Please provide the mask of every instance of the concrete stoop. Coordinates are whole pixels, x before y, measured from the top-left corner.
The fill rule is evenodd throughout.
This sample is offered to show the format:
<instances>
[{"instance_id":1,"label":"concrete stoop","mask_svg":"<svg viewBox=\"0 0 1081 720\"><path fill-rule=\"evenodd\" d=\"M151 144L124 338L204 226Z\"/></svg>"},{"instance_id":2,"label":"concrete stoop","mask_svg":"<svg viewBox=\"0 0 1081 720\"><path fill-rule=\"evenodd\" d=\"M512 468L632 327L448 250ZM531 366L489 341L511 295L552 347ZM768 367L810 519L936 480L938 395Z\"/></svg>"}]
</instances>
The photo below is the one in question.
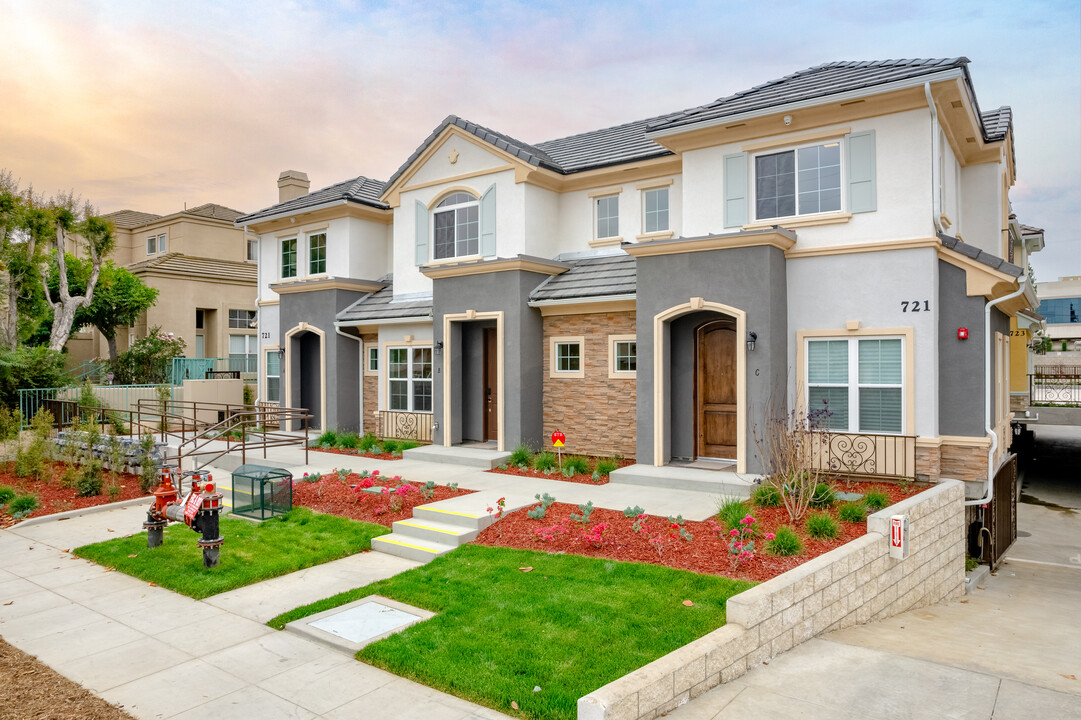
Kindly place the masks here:
<instances>
[{"instance_id":1,"label":"concrete stoop","mask_svg":"<svg viewBox=\"0 0 1081 720\"><path fill-rule=\"evenodd\" d=\"M424 563L450 552L463 544L473 541L480 532L495 522L495 509L489 514L488 507L495 508L499 498L503 496L496 492L488 491L465 495L415 507L412 519L393 522L391 534L372 539L372 549L381 552ZM524 495L517 497L507 497L504 514L535 504L535 500Z\"/></svg>"},{"instance_id":2,"label":"concrete stoop","mask_svg":"<svg viewBox=\"0 0 1081 720\"><path fill-rule=\"evenodd\" d=\"M404 459L444 463L448 464L482 468L486 470L490 470L502 464L510 457L511 453L480 447L427 445L405 450L403 454Z\"/></svg>"},{"instance_id":3,"label":"concrete stoop","mask_svg":"<svg viewBox=\"0 0 1081 720\"><path fill-rule=\"evenodd\" d=\"M660 467L641 464L634 464L614 471L609 475L611 483L629 484L650 487L697 491L729 497L748 498L757 480L762 476L753 474L666 465Z\"/></svg>"}]
</instances>

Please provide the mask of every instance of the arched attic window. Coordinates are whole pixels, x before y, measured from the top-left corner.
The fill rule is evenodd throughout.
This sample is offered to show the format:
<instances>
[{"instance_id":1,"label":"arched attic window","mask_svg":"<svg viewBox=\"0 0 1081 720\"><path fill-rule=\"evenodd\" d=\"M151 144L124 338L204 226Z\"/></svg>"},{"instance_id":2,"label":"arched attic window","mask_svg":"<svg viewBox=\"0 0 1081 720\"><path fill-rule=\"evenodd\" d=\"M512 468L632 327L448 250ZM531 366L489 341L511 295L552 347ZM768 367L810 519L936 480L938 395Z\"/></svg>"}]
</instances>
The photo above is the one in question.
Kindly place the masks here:
<instances>
[{"instance_id":1,"label":"arched attic window","mask_svg":"<svg viewBox=\"0 0 1081 720\"><path fill-rule=\"evenodd\" d=\"M477 255L479 251L480 225L480 204L478 198L464 191L458 191L450 194L438 203L433 212L433 258L436 260Z\"/></svg>"}]
</instances>

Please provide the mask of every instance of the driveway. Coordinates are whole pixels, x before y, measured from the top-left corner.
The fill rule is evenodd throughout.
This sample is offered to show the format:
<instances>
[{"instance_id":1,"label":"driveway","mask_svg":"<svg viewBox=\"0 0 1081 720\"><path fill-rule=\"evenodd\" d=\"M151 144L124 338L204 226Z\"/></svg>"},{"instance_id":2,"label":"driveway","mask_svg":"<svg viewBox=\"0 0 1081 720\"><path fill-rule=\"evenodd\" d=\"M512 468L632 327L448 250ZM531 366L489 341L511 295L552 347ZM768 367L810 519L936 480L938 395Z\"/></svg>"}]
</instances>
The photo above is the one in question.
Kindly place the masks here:
<instances>
[{"instance_id":1,"label":"driveway","mask_svg":"<svg viewBox=\"0 0 1081 720\"><path fill-rule=\"evenodd\" d=\"M1036 428L1037 460L1026 464L1018 513L1019 537L996 574L961 600L911 611L885 621L855 627L818 637L722 686L709 691L669 715L677 720L712 720L716 718L891 718L1052 719L1081 718L1081 583L1081 428Z\"/></svg>"}]
</instances>

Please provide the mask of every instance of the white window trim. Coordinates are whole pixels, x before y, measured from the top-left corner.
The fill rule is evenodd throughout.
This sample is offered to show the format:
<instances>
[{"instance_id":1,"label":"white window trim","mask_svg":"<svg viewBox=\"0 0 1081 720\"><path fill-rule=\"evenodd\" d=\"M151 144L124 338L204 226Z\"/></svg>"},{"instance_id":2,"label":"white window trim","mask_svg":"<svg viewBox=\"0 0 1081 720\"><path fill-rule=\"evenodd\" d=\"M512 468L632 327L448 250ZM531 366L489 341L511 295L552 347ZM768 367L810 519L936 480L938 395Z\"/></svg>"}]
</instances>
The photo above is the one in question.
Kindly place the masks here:
<instances>
[{"instance_id":1,"label":"white window trim","mask_svg":"<svg viewBox=\"0 0 1081 720\"><path fill-rule=\"evenodd\" d=\"M642 234L637 238L647 237L652 239L662 235L672 233L671 200L671 189L667 186L656 186L644 188L640 192L641 222ZM668 223L666 228L651 231L647 231L646 213L646 196L648 193L661 191L663 189L667 195L667 209Z\"/></svg>"},{"instance_id":2,"label":"white window trim","mask_svg":"<svg viewBox=\"0 0 1081 720\"><path fill-rule=\"evenodd\" d=\"M385 403L387 412L397 412L423 414L432 414L434 410L434 390L436 361L433 343L430 339L419 341L407 339L403 341L392 341L383 343L380 358L384 370L379 371L384 375ZM433 373L430 379L412 378L412 369L413 363L412 350L425 348L432 349L432 359ZM413 410L413 385L416 380L426 381L432 383L432 410ZM390 364L390 352L394 349L407 349L407 378L391 378L389 374ZM409 409L393 409L389 408L391 395L391 380L407 380L407 394Z\"/></svg>"},{"instance_id":3,"label":"white window trim","mask_svg":"<svg viewBox=\"0 0 1081 720\"><path fill-rule=\"evenodd\" d=\"M297 235L292 235L288 237L279 238L277 258L277 266L279 279L284 280L292 280L300 277L299 271L300 267L299 259L301 256L301 243ZM295 243L295 248L294 273L292 276L284 276L283 260L284 244L291 241Z\"/></svg>"},{"instance_id":4,"label":"white window trim","mask_svg":"<svg viewBox=\"0 0 1081 720\"><path fill-rule=\"evenodd\" d=\"M465 188L458 188L444 193L432 203L432 208L429 214L429 264L447 264L479 259L483 257L480 247L481 240L480 235L480 198L478 194ZM436 258L435 236L436 228L435 218L437 214L445 212L454 212L459 209L472 206L477 207L478 221L477 252L469 255L454 255L444 258ZM473 201L453 205L443 208L437 207L439 203L456 193L468 194L474 197ZM458 237L455 229L454 248L457 252Z\"/></svg>"},{"instance_id":5,"label":"white window trim","mask_svg":"<svg viewBox=\"0 0 1081 720\"><path fill-rule=\"evenodd\" d=\"M795 221L807 219L832 218L848 215L846 200L847 169L846 162L847 149L844 136L823 138L803 143L763 149L750 154L747 171L750 173L748 194L752 219L749 225L768 222L772 224L791 220ZM798 149L826 145L836 141L840 149L840 209L813 213L799 214L799 184ZM795 207L797 212L793 215L762 218L757 217L757 204L756 159L761 156L778 154L792 151L797 162L795 176Z\"/></svg>"},{"instance_id":6,"label":"white window trim","mask_svg":"<svg viewBox=\"0 0 1081 720\"><path fill-rule=\"evenodd\" d=\"M625 371L617 370L616 365L617 356L616 353L616 344L622 342L637 342L637 336L633 334L625 334L621 335L608 335L609 356L608 369L608 376L610 379L633 380L636 378L637 370Z\"/></svg>"},{"instance_id":7,"label":"white window trim","mask_svg":"<svg viewBox=\"0 0 1081 720\"><path fill-rule=\"evenodd\" d=\"M814 341L848 341L848 362L849 378L847 383L812 383L817 387L848 387L848 411L849 423L847 429L830 428L831 432L854 434L893 435L911 435L911 385L912 381L911 370L913 360L910 356L911 340L911 329L906 332L886 331L869 334L861 333L857 335L847 334L806 336L802 340L801 375L803 379L801 398L805 411L811 410L809 397L811 384L807 366L809 358L808 345ZM901 384L862 384L867 387L901 388L901 432L859 431L859 399L858 352L859 341L880 339L901 340Z\"/></svg>"},{"instance_id":8,"label":"white window trim","mask_svg":"<svg viewBox=\"0 0 1081 720\"><path fill-rule=\"evenodd\" d=\"M378 377L382 358L379 352L379 347L378 343L369 342L364 344L364 353L363 360L364 366L363 375L366 377ZM371 368L370 358L372 349L376 352L376 363L377 367L374 369Z\"/></svg>"},{"instance_id":9,"label":"white window trim","mask_svg":"<svg viewBox=\"0 0 1081 720\"><path fill-rule=\"evenodd\" d=\"M304 255L306 259L305 268L305 277L323 277L329 274L330 261L329 252L329 239L325 229L317 231L306 233L305 238L305 242ZM311 267L312 263L311 252L311 238L317 235L324 235L324 261L325 269L321 272L313 273Z\"/></svg>"},{"instance_id":10,"label":"white window trim","mask_svg":"<svg viewBox=\"0 0 1081 720\"><path fill-rule=\"evenodd\" d=\"M549 338L549 377L554 378L585 378L586 353L585 348L584 336L561 336ZM576 343L579 345L579 371L561 371L557 370L557 346L561 344L569 344Z\"/></svg>"},{"instance_id":11,"label":"white window trim","mask_svg":"<svg viewBox=\"0 0 1081 720\"><path fill-rule=\"evenodd\" d=\"M278 354L280 350L279 345L268 345L261 348L262 352L260 360L262 367L262 385L260 397L263 402L272 402L281 405L281 397L283 389L281 374L281 361L279 358L279 371L278 375L270 376L266 362L267 354L271 352ZM278 388L279 400L268 400L267 379L271 377L278 377Z\"/></svg>"},{"instance_id":12,"label":"white window trim","mask_svg":"<svg viewBox=\"0 0 1081 720\"><path fill-rule=\"evenodd\" d=\"M617 231L617 235L611 236L601 236L598 234L599 230L599 204L601 200L612 198L616 198L617 210L616 214L617 228L621 225L621 212L620 191L613 192L605 192L597 194L591 193L590 195L592 206L592 222L593 226L591 235L593 239L590 244L594 247L618 244L622 242L622 237Z\"/></svg>"}]
</instances>

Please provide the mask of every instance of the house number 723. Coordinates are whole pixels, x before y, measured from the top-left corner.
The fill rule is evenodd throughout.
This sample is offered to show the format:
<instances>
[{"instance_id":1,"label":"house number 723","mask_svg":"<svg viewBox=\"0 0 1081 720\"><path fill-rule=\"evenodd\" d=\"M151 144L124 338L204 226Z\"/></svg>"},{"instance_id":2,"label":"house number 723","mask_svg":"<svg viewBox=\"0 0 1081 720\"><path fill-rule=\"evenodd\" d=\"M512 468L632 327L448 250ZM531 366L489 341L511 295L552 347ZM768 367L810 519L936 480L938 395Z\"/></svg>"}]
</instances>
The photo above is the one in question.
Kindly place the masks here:
<instances>
[{"instance_id":1,"label":"house number 723","mask_svg":"<svg viewBox=\"0 0 1081 720\"><path fill-rule=\"evenodd\" d=\"M929 300L916 300L912 301L901 301L902 312L913 312L930 311Z\"/></svg>"}]
</instances>

